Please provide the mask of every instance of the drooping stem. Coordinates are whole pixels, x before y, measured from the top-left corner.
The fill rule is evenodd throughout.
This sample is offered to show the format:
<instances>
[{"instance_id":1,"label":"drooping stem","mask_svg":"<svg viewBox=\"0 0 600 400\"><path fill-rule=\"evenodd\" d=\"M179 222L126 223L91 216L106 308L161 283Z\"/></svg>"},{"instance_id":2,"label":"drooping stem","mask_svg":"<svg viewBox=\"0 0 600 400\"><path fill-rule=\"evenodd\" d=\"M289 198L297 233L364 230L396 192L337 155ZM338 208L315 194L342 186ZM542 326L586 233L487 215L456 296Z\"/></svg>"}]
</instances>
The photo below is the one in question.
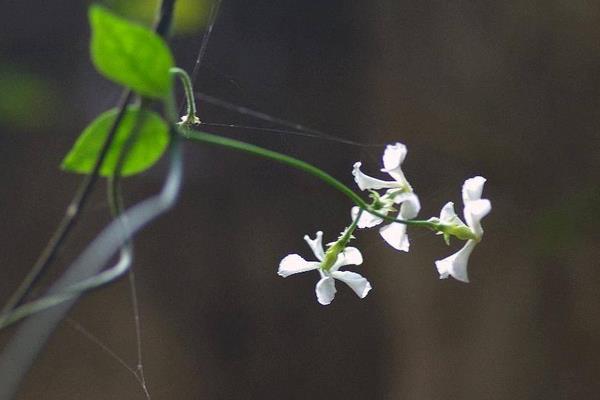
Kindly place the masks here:
<instances>
[{"instance_id":1,"label":"drooping stem","mask_svg":"<svg viewBox=\"0 0 600 400\"><path fill-rule=\"evenodd\" d=\"M350 188L326 172L306 162L287 155L270 150L251 144L229 138L191 129L185 126L180 125L178 129L184 137L188 139L225 147L248 153L278 162L306 172L318 178L332 187L345 195L360 208L370 213L387 221L400 223L408 225L425 227L431 229L435 228L434 224L428 221L418 220L406 220L396 219L380 213L375 210Z\"/></svg>"}]
</instances>

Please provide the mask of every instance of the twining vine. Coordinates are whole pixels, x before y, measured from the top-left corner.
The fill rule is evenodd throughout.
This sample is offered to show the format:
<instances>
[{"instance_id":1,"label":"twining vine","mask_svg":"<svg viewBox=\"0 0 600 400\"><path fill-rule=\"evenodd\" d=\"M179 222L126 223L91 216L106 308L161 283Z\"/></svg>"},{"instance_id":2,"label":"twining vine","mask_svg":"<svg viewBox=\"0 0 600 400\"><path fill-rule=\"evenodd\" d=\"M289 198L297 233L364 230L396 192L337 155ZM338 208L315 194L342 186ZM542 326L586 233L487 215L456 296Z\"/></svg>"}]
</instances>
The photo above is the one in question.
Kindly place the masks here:
<instances>
[{"instance_id":1,"label":"twining vine","mask_svg":"<svg viewBox=\"0 0 600 400\"><path fill-rule=\"evenodd\" d=\"M467 242L459 251L434 263L441 278L451 277L468 283L467 263L471 253L484 234L480 220L492 210L490 201L481 197L486 178L478 176L465 180L462 189L464 223L457 215L451 202L443 206L439 216L423 220L416 219L421 207L419 198L401 169L407 155L407 147L400 142L387 145L382 155L383 172L392 178L386 181L363 173L360 161L354 164L352 173L359 190L369 192L368 201L338 179L308 162L258 146L200 130L192 81L186 71L176 66L173 56L165 40L171 22L175 0L163 0L154 31L129 21L98 5L92 5L88 12L92 32L90 50L92 62L102 75L125 88L117 107L102 113L87 126L60 165L66 171L87 175L70 203L64 218L31 270L6 303L0 314L0 329L24 319L0 357L0 399L12 398L20 382L53 330L84 292L113 282L129 270L133 261L132 237L141 229L176 204L182 182L183 167L181 149L183 141L224 147L275 161L310 174L344 195L355 205L349 209L350 220L336 241L323 246L324 233L319 230L313 240L307 234L304 238L317 260L309 262L297 254L290 254L281 259L277 273L284 277L311 270L318 271L320 277L315 288L317 301L324 306L332 302L336 293L335 280L344 282L362 299L373 289L368 280L356 272L340 271L343 266L363 264L363 256L359 249L350 245L358 231L379 226L380 237L396 250L409 252L408 227L425 228L443 236L447 244L452 236ZM65 273L39 298L25 303L32 289L47 269L73 227L95 184L101 176L108 179L108 202L114 219L86 248ZM168 173L160 193L127 209L123 207L120 184L121 177L135 175L146 170L165 155L169 158ZM177 114L174 98L174 83L178 78L184 87L186 108L182 117ZM150 103L162 104L162 114L151 110ZM118 253L118 261L107 269L107 264ZM142 372L138 376L149 398Z\"/></svg>"}]
</instances>

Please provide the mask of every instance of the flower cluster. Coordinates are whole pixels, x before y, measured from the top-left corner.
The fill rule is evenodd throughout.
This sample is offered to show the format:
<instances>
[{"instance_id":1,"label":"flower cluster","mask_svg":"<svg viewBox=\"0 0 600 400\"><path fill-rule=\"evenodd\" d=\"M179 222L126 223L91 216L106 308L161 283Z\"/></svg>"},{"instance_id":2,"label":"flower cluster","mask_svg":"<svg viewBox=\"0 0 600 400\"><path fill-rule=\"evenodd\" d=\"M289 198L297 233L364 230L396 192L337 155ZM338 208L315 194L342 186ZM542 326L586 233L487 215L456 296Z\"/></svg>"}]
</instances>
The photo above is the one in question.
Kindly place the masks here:
<instances>
[{"instance_id":1,"label":"flower cluster","mask_svg":"<svg viewBox=\"0 0 600 400\"><path fill-rule=\"evenodd\" d=\"M297 254L292 254L285 257L281 262L279 267L278 274L283 277L302 272L313 270L318 270L320 274L321 278L316 285L315 290L319 304L329 305L334 298L336 291L334 280L337 279L347 284L360 298L364 298L372 288L369 282L359 274L348 271L339 271L339 268L348 265L360 265L363 261L362 255L358 249L353 247L346 247L335 256L333 264L328 267L325 262L326 258L326 253L323 247L322 242L323 232L319 231L316 235L315 239L310 239L308 235L305 235L304 239L311 248L318 261L307 261ZM334 248L334 243L329 248Z\"/></svg>"},{"instance_id":2,"label":"flower cluster","mask_svg":"<svg viewBox=\"0 0 600 400\"><path fill-rule=\"evenodd\" d=\"M481 198L484 184L486 179L480 176L465 180L462 190L464 223L455 213L453 202L444 204L439 217L433 217L427 220L415 220L421 208L419 198L406 178L401 166L407 155L406 146L400 143L386 146L383 156L383 167L381 171L389 175L393 180L383 180L369 176L361 171L362 162L355 162L352 173L355 181L361 191L368 191L372 202L367 206L356 206L351 209L352 224L347 227L337 241L328 244L326 251L322 244L323 233L319 231L314 239L304 237L318 261L307 261L298 254L290 254L280 262L278 274L283 277L306 271L317 270L321 276L315 288L318 302L324 305L330 304L336 294L335 279L345 283L361 298L365 297L372 287L368 280L356 273L338 269L350 265L362 265L363 256L357 248L348 246L349 241L354 238L353 234L356 229L372 228L383 224L379 229L379 233L386 243L397 250L408 252L410 245L407 233L407 225L415 225L424 226L443 236L447 244L452 236L466 241L465 245L455 254L435 262L436 267L441 279L452 277L463 282L468 282L467 265L470 254L477 243L481 241L483 234L481 219L491 211L490 200Z\"/></svg>"}]
</instances>

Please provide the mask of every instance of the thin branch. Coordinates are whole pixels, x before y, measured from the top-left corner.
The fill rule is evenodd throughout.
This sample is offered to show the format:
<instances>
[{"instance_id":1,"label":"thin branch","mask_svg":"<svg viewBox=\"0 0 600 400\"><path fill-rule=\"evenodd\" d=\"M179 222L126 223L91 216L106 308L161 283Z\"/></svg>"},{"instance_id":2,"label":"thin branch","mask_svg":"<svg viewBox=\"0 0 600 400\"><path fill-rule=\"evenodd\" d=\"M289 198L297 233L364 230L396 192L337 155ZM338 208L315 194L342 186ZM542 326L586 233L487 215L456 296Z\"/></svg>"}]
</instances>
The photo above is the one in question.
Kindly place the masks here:
<instances>
[{"instance_id":1,"label":"thin branch","mask_svg":"<svg viewBox=\"0 0 600 400\"><path fill-rule=\"evenodd\" d=\"M168 37L170 29L172 24L175 4L176 0L163 0L161 3L159 12L157 16L157 20L154 29L156 33L163 37Z\"/></svg>"}]
</instances>

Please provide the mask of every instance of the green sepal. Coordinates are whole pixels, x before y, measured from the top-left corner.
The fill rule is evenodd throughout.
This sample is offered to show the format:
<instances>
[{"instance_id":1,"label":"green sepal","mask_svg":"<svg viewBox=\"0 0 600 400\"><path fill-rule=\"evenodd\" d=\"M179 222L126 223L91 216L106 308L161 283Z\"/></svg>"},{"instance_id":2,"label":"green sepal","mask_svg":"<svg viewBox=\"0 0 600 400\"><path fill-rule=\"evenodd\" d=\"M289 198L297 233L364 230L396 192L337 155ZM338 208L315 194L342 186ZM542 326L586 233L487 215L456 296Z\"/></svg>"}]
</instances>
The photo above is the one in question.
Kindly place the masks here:
<instances>
[{"instance_id":1,"label":"green sepal","mask_svg":"<svg viewBox=\"0 0 600 400\"><path fill-rule=\"evenodd\" d=\"M444 235L453 236L459 238L457 239L466 240L477 239L477 236L473 232L468 226L464 225L458 226L454 225L445 227L444 232L443 230Z\"/></svg>"},{"instance_id":2,"label":"green sepal","mask_svg":"<svg viewBox=\"0 0 600 400\"><path fill-rule=\"evenodd\" d=\"M89 10L89 18L92 32L90 48L92 61L99 72L109 79L117 83L128 87L142 95L155 98L161 98L168 94L172 86L172 80L168 70L174 66L173 57L165 41L153 31L147 28L129 21L114 14L104 7L97 5L92 5Z\"/></svg>"},{"instance_id":3,"label":"green sepal","mask_svg":"<svg viewBox=\"0 0 600 400\"><path fill-rule=\"evenodd\" d=\"M121 151L138 120L140 118L136 141L131 148L122 167L121 176L127 176L137 174L151 167L162 155L166 149L170 138L167 123L156 113L148 110L140 111L139 106L128 106L100 170L100 176L111 176L114 172ZM107 135L119 111L115 108L103 113L87 126L61 164L61 168L66 171L87 174L92 171Z\"/></svg>"},{"instance_id":4,"label":"green sepal","mask_svg":"<svg viewBox=\"0 0 600 400\"><path fill-rule=\"evenodd\" d=\"M371 209L378 211L385 209L388 212L393 212L398 211L394 207L394 203L393 196L389 196L385 193L382 197L378 192L369 189L369 197L372 199L371 204Z\"/></svg>"},{"instance_id":5,"label":"green sepal","mask_svg":"<svg viewBox=\"0 0 600 400\"><path fill-rule=\"evenodd\" d=\"M440 219L436 217L431 218L427 221L430 225L430 229L434 230L437 234L442 235L446 244L450 245L450 238L453 236L461 240L468 240L477 239L477 237L471 229L466 225L456 216L450 221L445 222L447 223L442 223Z\"/></svg>"}]
</instances>

